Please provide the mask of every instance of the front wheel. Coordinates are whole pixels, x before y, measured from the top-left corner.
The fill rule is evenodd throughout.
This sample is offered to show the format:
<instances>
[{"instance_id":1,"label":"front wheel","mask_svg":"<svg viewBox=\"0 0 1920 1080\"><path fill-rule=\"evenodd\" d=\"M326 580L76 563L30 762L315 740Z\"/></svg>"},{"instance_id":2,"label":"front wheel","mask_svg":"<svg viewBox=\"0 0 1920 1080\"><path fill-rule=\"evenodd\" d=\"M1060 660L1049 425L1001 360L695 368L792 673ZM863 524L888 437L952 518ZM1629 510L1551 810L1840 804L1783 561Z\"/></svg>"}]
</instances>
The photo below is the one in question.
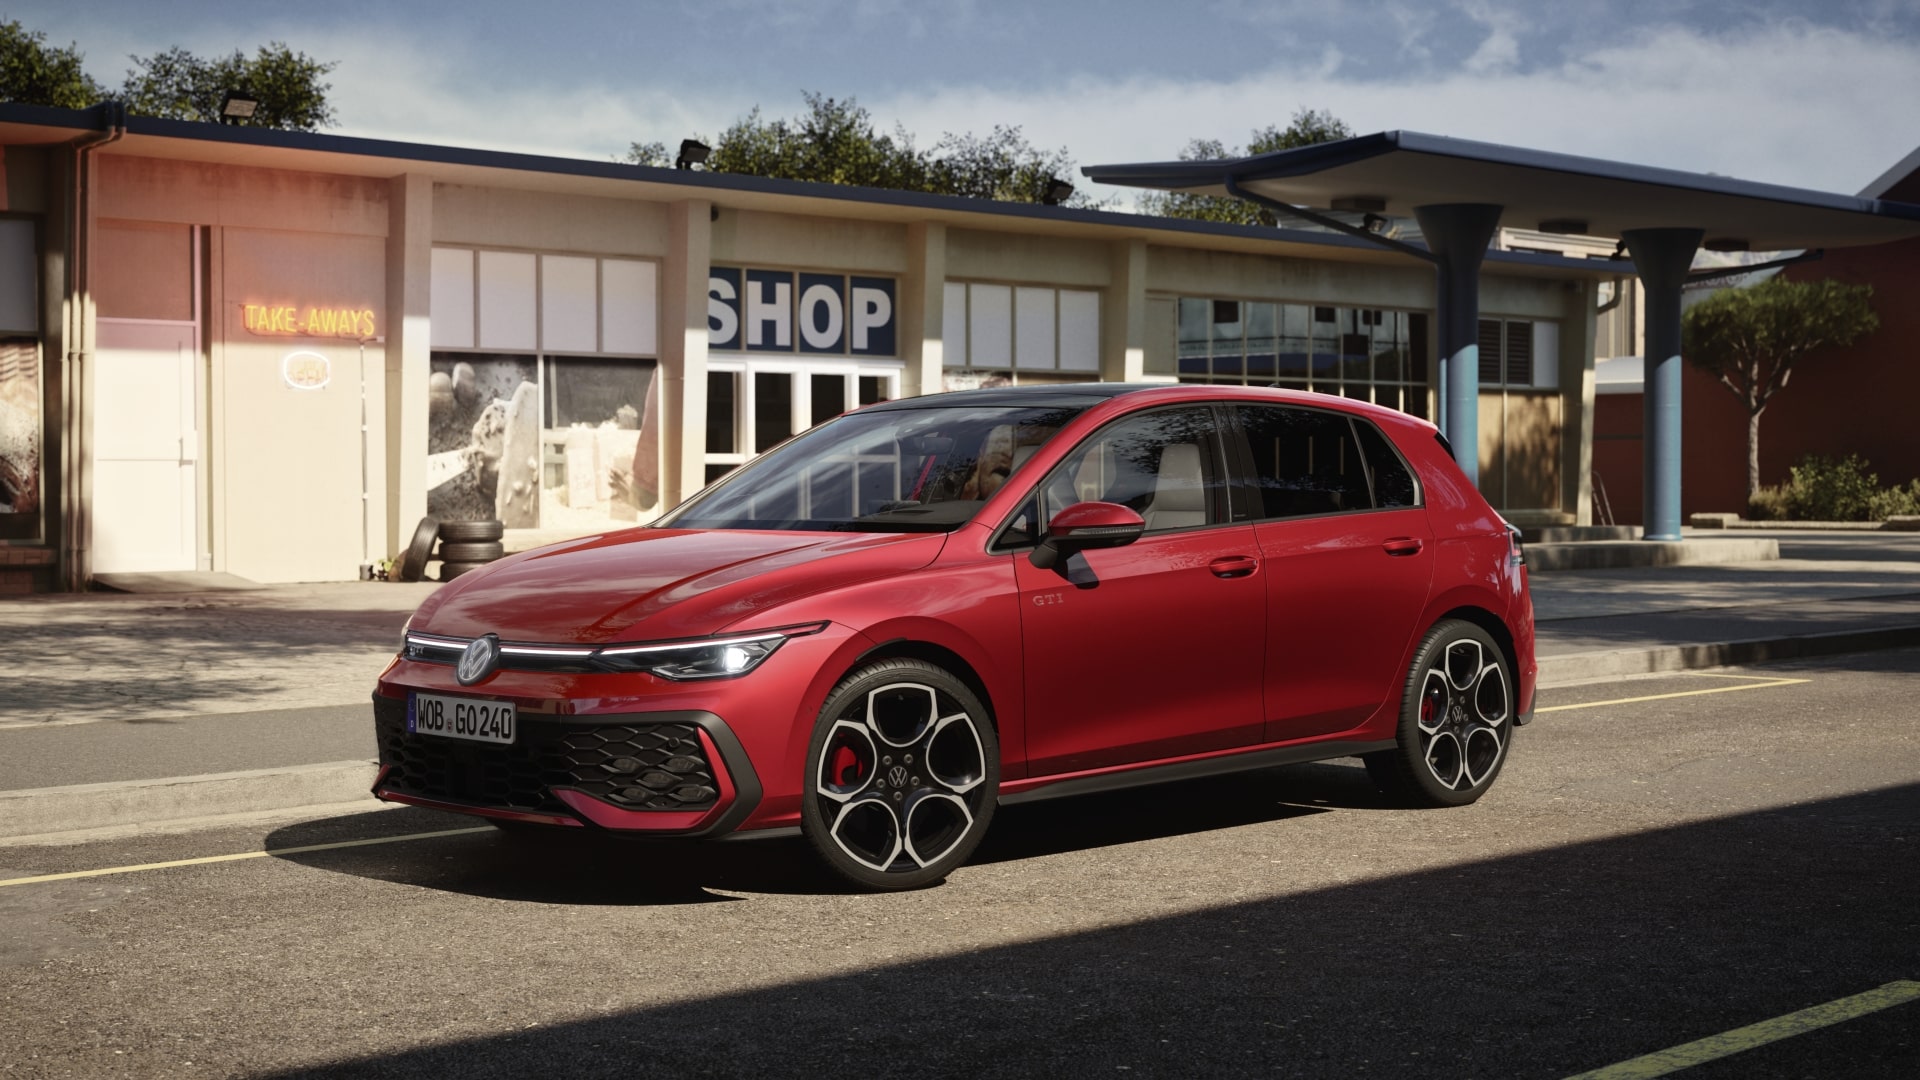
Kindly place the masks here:
<instances>
[{"instance_id":1,"label":"front wheel","mask_svg":"<svg viewBox=\"0 0 1920 1080\"><path fill-rule=\"evenodd\" d=\"M997 802L999 754L995 732L982 702L962 681L935 665L910 658L876 662L856 670L834 689L820 712L807 754L801 829L824 863L862 888L882 890L910 889L936 883L964 862L983 838Z\"/></svg>"},{"instance_id":2,"label":"front wheel","mask_svg":"<svg viewBox=\"0 0 1920 1080\"><path fill-rule=\"evenodd\" d=\"M1506 760L1513 731L1513 678L1509 660L1487 632L1477 625L1459 620L1443 620L1429 631L1416 653L1406 681L1396 748L1364 756L1369 775L1386 793L1410 804L1429 807L1460 806L1475 802L1491 786Z\"/></svg>"}]
</instances>

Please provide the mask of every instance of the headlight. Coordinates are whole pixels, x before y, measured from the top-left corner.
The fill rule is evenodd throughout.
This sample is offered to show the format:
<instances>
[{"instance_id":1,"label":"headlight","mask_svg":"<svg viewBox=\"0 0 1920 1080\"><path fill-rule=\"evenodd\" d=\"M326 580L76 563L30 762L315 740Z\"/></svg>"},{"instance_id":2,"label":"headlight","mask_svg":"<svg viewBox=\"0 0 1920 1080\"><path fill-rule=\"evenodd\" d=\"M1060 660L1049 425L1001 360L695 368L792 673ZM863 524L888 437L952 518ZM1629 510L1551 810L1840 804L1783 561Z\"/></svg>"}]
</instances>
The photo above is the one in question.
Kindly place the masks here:
<instances>
[{"instance_id":1,"label":"headlight","mask_svg":"<svg viewBox=\"0 0 1920 1080\"><path fill-rule=\"evenodd\" d=\"M612 646L595 651L593 659L598 666L617 671L644 671L675 681L728 678L744 675L766 660L789 638L818 632L825 624L808 626L692 642L638 646Z\"/></svg>"}]
</instances>

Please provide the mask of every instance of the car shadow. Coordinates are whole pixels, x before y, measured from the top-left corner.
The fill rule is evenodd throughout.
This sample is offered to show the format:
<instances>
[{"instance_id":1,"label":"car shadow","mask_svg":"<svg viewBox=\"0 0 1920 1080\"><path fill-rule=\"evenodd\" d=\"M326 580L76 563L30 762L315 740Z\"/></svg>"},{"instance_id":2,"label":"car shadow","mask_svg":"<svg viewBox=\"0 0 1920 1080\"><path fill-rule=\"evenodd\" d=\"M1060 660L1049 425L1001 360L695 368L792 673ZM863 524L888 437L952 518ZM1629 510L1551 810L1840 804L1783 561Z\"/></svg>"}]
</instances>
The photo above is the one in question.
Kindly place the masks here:
<instances>
[{"instance_id":1,"label":"car shadow","mask_svg":"<svg viewBox=\"0 0 1920 1080\"><path fill-rule=\"evenodd\" d=\"M764 839L686 843L650 841L570 829L499 829L473 817L409 807L352 814L291 824L270 833L264 846L275 857L325 871L475 897L544 904L630 907L706 903L740 899L727 893L829 895L859 892L821 865L804 839L790 835ZM1321 764L1280 768L1000 808L971 864L1001 863L1277 821L1340 809L1372 809L1386 806L1358 765ZM402 837L412 838L389 843L363 843Z\"/></svg>"}]
</instances>

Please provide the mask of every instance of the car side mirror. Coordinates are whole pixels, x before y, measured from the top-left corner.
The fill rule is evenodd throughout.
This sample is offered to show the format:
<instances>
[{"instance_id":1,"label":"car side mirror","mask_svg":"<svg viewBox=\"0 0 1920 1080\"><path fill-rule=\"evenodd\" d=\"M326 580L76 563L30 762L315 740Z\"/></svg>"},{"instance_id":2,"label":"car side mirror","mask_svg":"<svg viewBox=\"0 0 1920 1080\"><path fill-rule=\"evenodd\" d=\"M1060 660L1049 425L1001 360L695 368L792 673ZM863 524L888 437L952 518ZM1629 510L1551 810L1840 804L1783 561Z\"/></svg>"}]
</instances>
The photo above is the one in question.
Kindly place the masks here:
<instances>
[{"instance_id":1,"label":"car side mirror","mask_svg":"<svg viewBox=\"0 0 1920 1080\"><path fill-rule=\"evenodd\" d=\"M1050 569L1075 552L1124 546L1137 540L1145 530L1145 521L1138 513L1123 505L1104 502L1082 502L1065 507L1049 521L1045 536L1028 557L1032 565L1040 569Z\"/></svg>"}]
</instances>

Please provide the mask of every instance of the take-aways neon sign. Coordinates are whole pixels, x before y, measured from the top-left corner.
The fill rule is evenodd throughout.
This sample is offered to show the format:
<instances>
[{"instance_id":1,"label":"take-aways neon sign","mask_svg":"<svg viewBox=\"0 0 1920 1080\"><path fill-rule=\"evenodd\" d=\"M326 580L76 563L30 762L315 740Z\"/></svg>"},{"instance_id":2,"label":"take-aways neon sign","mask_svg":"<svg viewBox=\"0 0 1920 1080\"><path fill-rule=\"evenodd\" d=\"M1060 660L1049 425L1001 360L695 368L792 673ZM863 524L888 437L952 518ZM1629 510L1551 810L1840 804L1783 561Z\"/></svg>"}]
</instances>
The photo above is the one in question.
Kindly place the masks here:
<instances>
[{"instance_id":1,"label":"take-aways neon sign","mask_svg":"<svg viewBox=\"0 0 1920 1080\"><path fill-rule=\"evenodd\" d=\"M377 336L376 317L374 309L331 308L284 305L243 304L243 326L250 333L265 336L295 336L364 339Z\"/></svg>"}]
</instances>

